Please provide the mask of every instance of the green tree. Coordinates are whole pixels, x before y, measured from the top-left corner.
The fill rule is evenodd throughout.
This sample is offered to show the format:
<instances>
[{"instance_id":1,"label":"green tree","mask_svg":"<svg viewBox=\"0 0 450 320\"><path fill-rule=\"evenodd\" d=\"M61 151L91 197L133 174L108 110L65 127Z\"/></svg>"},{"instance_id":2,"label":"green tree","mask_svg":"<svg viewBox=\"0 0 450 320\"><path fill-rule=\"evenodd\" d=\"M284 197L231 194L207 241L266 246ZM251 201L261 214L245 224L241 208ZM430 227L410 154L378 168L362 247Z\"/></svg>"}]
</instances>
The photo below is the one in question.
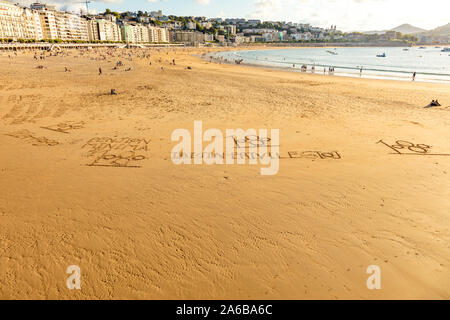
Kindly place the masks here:
<instances>
[{"instance_id":1,"label":"green tree","mask_svg":"<svg viewBox=\"0 0 450 320\"><path fill-rule=\"evenodd\" d=\"M197 22L196 23L196 30L202 32L206 29Z\"/></svg>"}]
</instances>

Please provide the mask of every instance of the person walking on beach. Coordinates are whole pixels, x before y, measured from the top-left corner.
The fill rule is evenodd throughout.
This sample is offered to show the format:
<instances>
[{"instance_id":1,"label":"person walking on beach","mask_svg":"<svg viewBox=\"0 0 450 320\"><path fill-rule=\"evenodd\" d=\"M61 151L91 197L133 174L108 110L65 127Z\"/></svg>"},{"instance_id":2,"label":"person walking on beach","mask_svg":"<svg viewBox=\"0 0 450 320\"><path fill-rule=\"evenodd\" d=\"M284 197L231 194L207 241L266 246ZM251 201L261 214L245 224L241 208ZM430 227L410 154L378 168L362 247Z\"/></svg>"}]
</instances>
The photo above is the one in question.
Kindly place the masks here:
<instances>
[{"instance_id":1,"label":"person walking on beach","mask_svg":"<svg viewBox=\"0 0 450 320\"><path fill-rule=\"evenodd\" d=\"M99 75L102 75L102 70L103 69L99 68Z\"/></svg>"},{"instance_id":2,"label":"person walking on beach","mask_svg":"<svg viewBox=\"0 0 450 320\"><path fill-rule=\"evenodd\" d=\"M362 77L363 68L361 65L360 70L360 77Z\"/></svg>"},{"instance_id":3,"label":"person walking on beach","mask_svg":"<svg viewBox=\"0 0 450 320\"><path fill-rule=\"evenodd\" d=\"M415 81L416 76L416 72L414 72L412 77L412 81Z\"/></svg>"}]
</instances>

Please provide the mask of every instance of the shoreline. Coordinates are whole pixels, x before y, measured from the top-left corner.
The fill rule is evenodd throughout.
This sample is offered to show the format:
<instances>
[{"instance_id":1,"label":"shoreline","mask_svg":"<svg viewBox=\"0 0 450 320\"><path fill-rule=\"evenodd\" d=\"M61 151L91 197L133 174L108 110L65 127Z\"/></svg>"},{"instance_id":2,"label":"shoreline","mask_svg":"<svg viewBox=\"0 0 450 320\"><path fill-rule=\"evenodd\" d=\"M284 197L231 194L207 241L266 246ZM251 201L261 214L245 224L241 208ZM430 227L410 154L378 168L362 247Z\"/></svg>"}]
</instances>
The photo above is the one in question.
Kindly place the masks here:
<instances>
[{"instance_id":1,"label":"shoreline","mask_svg":"<svg viewBox=\"0 0 450 320\"><path fill-rule=\"evenodd\" d=\"M264 50L265 47L269 47L275 49L295 49L328 48L397 48L402 47L406 48L427 47L446 47L450 46L450 43L446 44L433 45L429 44L425 45L409 44L389 45L389 43L382 44L378 44L363 43L359 44L349 43L293 43L286 44L266 43L241 44L236 46L223 46L218 43L214 43L212 47L205 44L199 47L185 43L99 43L94 43L84 42L76 43L68 42L56 43L44 42L26 43L14 42L12 43L4 42L0 44L0 50L29 49L34 49L47 50L54 46L66 49L77 49L90 47L97 48L120 48L128 45L132 48L179 48L189 48L191 49L202 48L206 49L211 48L228 48L236 50Z\"/></svg>"},{"instance_id":2,"label":"shoreline","mask_svg":"<svg viewBox=\"0 0 450 320\"><path fill-rule=\"evenodd\" d=\"M267 65L248 62L243 61L239 64L252 67L265 69L307 74L311 74L343 77L352 78L382 80L388 80L406 82L434 83L445 84L450 84L450 79L416 79L415 81L411 81L411 77L414 72L370 69L363 69L364 73L361 77L359 72L354 72L353 75L347 72L335 71L331 74L328 70L325 75L321 70L318 69L314 72L309 71L303 72L299 68L276 66L267 64ZM214 57L212 61L219 64L221 63L233 65L236 64L231 61L220 60L217 55L243 51L247 52L256 51L279 50L292 49L324 49L327 47L288 47L284 48L276 47L269 47L261 49L251 49L247 50L243 48L239 50L221 50L213 52ZM437 76L441 76L450 77L450 74L438 74L417 72L416 75ZM347 70L353 70L358 71L357 68L333 66L336 68ZM326 68L331 66L326 65L314 64L320 68ZM394 76L397 74L401 74L410 75L407 77ZM209 57L205 57L202 54L201 59L207 61ZM280 63L284 63L287 65L292 65L292 63L286 62L277 62ZM349 47L328 47L331 48L351 48ZM304 64L308 66L312 66L312 64ZM353 47L357 49L361 47Z\"/></svg>"}]
</instances>

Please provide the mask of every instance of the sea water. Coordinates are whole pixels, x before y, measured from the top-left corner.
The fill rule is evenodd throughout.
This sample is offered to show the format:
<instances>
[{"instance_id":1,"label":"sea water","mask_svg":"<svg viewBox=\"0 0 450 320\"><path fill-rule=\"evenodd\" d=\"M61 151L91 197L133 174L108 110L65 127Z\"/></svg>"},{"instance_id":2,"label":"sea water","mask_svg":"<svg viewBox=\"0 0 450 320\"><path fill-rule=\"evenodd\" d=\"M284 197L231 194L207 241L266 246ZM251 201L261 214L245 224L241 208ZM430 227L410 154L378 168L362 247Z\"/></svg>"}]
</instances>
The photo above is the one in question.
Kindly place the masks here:
<instances>
[{"instance_id":1,"label":"sea water","mask_svg":"<svg viewBox=\"0 0 450 320\"><path fill-rule=\"evenodd\" d=\"M281 68L301 72L301 65L306 65L308 74L315 65L315 73L322 74L329 74L329 68L334 67L334 75L411 81L413 73L416 72L416 81L450 83L450 53L441 51L443 47L428 47L424 48L414 47L409 48L393 47L375 47L355 48L312 48L261 50L219 52L214 56L232 63L236 60L243 59L242 63L246 64L269 67ZM386 57L376 57L385 53ZM362 67L362 76L360 71Z\"/></svg>"}]
</instances>

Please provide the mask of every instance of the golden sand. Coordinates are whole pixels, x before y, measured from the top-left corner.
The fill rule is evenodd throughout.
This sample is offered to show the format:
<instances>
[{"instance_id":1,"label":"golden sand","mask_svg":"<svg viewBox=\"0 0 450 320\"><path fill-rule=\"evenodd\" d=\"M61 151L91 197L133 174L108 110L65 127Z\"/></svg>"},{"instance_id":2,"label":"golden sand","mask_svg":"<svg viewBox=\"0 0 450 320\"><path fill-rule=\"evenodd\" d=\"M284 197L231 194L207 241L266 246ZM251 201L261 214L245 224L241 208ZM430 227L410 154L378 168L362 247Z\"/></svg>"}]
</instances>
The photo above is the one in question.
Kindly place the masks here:
<instances>
[{"instance_id":1,"label":"golden sand","mask_svg":"<svg viewBox=\"0 0 450 320\"><path fill-rule=\"evenodd\" d=\"M232 65L211 64L197 58L205 49L193 50L152 50L152 58L139 58L135 49L132 61L125 57L130 51L117 51L115 57L93 51L82 54L73 50L67 55L35 61L32 53L0 58L0 299L247 299L450 299L450 157L429 154L450 154L450 90L448 85L357 79L294 73ZM260 167L247 165L174 166L169 155L175 143L170 140L172 131L178 128L192 129L194 120L202 120L204 128L281 128L281 153L311 151L338 152L342 159L300 158L280 160L280 172L274 176L260 176ZM116 142L126 141L123 151L139 145L139 157L122 167L108 167L108 160L96 162L95 145L109 138ZM379 140L391 145L399 140L432 146L425 155L406 149L397 154ZM82 289L70 291L66 287L68 265L79 265L82 273ZM366 284L370 264L381 267L381 290L369 290ZM423 109L434 98L438 98L443 107ZM119 59L126 65L112 70ZM118 95L110 96L110 89L116 89Z\"/></svg>"}]
</instances>

